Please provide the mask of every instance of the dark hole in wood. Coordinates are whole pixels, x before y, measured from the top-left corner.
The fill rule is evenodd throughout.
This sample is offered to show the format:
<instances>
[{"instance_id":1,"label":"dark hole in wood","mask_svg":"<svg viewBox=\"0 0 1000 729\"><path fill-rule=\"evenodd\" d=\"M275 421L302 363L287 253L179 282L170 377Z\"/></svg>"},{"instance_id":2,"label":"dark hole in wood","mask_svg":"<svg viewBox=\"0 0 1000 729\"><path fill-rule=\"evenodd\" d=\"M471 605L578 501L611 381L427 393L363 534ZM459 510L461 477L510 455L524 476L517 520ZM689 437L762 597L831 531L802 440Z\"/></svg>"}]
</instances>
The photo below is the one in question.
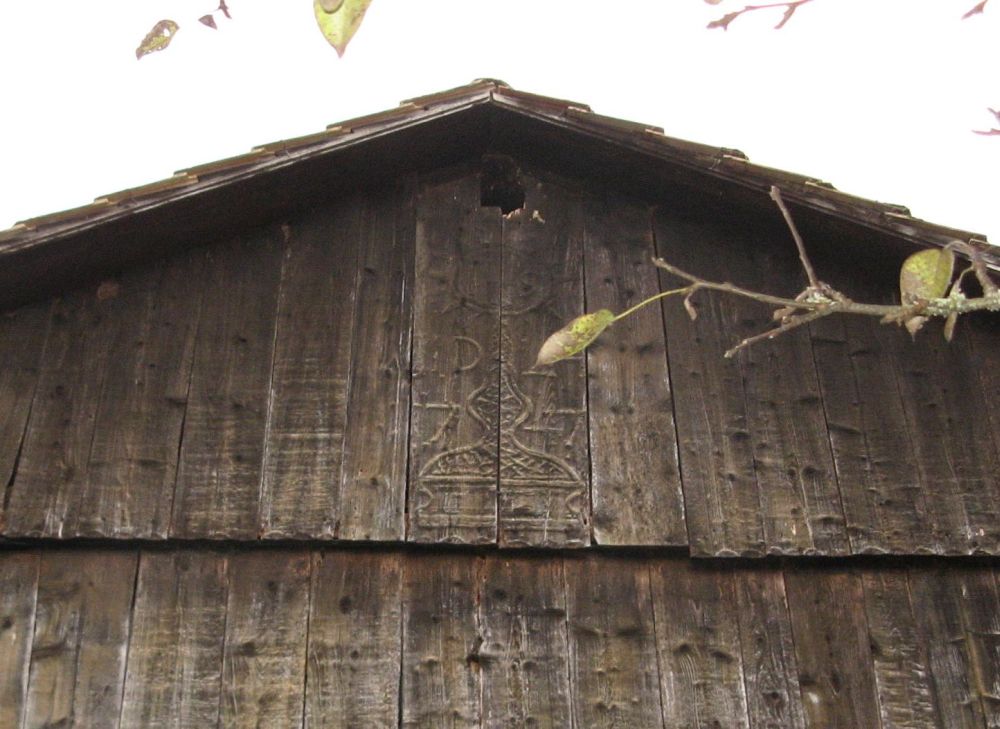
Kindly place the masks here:
<instances>
[{"instance_id":1,"label":"dark hole in wood","mask_svg":"<svg viewBox=\"0 0 1000 729\"><path fill-rule=\"evenodd\" d=\"M507 155L490 154L482 156L482 165L480 178L481 186L481 207L498 207L503 215L524 207L525 193L519 177L519 170L515 161Z\"/></svg>"}]
</instances>

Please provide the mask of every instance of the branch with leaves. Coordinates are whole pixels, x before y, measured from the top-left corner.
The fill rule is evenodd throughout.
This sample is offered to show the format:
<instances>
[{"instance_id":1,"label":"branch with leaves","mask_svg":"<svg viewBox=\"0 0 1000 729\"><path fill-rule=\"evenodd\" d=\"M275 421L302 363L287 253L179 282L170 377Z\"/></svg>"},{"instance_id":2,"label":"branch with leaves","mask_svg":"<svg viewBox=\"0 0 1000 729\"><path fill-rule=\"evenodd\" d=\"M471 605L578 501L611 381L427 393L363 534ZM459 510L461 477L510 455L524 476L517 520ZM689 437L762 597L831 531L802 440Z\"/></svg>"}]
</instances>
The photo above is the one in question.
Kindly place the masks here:
<instances>
[{"instance_id":1,"label":"branch with leaves","mask_svg":"<svg viewBox=\"0 0 1000 729\"><path fill-rule=\"evenodd\" d=\"M720 28L727 31L730 24L741 16L758 11L783 8L784 13L774 29L781 29L789 22L799 7L815 0L791 0L786 2L777 2L755 5L748 5L739 10L732 11L710 22L707 27L711 29ZM981 0L961 16L963 20L983 13L990 0ZM704 0L711 5L718 5L724 0Z\"/></svg>"},{"instance_id":2,"label":"branch with leaves","mask_svg":"<svg viewBox=\"0 0 1000 729\"><path fill-rule=\"evenodd\" d=\"M731 283L710 281L676 267L661 258L653 258L653 264L688 284L653 295L617 315L605 309L578 317L548 338L539 351L536 366L549 365L583 351L606 329L615 322L650 304L666 297L683 296L684 306L692 320L698 316L692 298L698 291L709 290L748 299L775 307L773 315L775 327L742 340L724 354L727 358L760 341L768 340L819 319L836 314L846 314L878 317L882 323L903 325L914 337L930 317L945 318L944 336L950 342L959 315L977 311L1000 311L1000 288L992 278L980 249L968 243L956 240L944 247L922 250L908 257L901 268L900 277L901 304L885 305L856 302L818 278L807 254L803 240L777 187L771 187L771 197L780 209L793 238L808 282L806 288L793 299L742 288ZM972 273L983 292L979 297L967 298L963 288L966 279ZM955 277L956 251L968 258L968 265Z\"/></svg>"}]
</instances>

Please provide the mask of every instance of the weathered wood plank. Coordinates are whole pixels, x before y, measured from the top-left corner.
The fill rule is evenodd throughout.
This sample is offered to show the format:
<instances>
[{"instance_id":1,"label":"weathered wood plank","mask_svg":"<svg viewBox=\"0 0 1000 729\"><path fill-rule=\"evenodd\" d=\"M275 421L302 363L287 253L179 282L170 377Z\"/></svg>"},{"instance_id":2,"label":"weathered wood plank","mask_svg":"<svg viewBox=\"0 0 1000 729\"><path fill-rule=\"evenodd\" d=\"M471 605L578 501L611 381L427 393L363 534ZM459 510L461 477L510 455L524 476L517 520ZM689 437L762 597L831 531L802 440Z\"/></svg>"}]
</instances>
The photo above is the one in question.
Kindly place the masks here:
<instances>
[{"instance_id":1,"label":"weathered wood plank","mask_svg":"<svg viewBox=\"0 0 1000 729\"><path fill-rule=\"evenodd\" d=\"M598 729L602 727L664 727L662 710L653 607L651 603L649 570L646 564L629 559L588 557L576 559L566 558L565 565L570 651L570 690L576 726Z\"/></svg>"},{"instance_id":2,"label":"weathered wood plank","mask_svg":"<svg viewBox=\"0 0 1000 729\"><path fill-rule=\"evenodd\" d=\"M69 515L62 536L165 538L168 532L183 420L189 386L195 334L202 291L201 273L204 267L204 251L184 255L126 274L121 284L126 300L119 314L122 321L108 346L107 368L98 405L86 473L73 512Z\"/></svg>"},{"instance_id":3,"label":"weathered wood plank","mask_svg":"<svg viewBox=\"0 0 1000 729\"><path fill-rule=\"evenodd\" d=\"M718 727L749 727L745 693L739 627L736 611L737 598L731 573L717 569L699 569L683 561L665 560L650 564L651 591L654 611L665 726L710 729Z\"/></svg>"},{"instance_id":4,"label":"weathered wood plank","mask_svg":"<svg viewBox=\"0 0 1000 729\"><path fill-rule=\"evenodd\" d=\"M119 291L117 282L110 281L101 289L91 287L75 291L54 302L48 339L40 366L39 378L15 479L7 490L4 528L6 535L60 537L76 505L78 494L85 481L97 410L115 332L122 323L120 310L134 292Z\"/></svg>"},{"instance_id":5,"label":"weathered wood plank","mask_svg":"<svg viewBox=\"0 0 1000 729\"><path fill-rule=\"evenodd\" d=\"M45 551L41 559L27 699L23 721L23 729L49 729L53 727L118 727L119 722L137 558L136 552L94 551L79 552Z\"/></svg>"},{"instance_id":6,"label":"weathered wood plank","mask_svg":"<svg viewBox=\"0 0 1000 729\"><path fill-rule=\"evenodd\" d=\"M44 302L0 314L0 534L4 525L3 504L8 488L12 483L25 435L30 412L39 378L39 367L47 337L52 306L51 302Z\"/></svg>"},{"instance_id":7,"label":"weathered wood plank","mask_svg":"<svg viewBox=\"0 0 1000 729\"><path fill-rule=\"evenodd\" d=\"M477 604L482 565L481 558L429 555L407 560L404 579L403 650L401 695L401 727L431 729L480 729L482 720L482 680L479 653L483 640L477 621Z\"/></svg>"},{"instance_id":8,"label":"weathered wood plank","mask_svg":"<svg viewBox=\"0 0 1000 729\"><path fill-rule=\"evenodd\" d=\"M31 552L0 554L0 727L20 728L28 683L30 651L35 621L37 584L39 565L39 554Z\"/></svg>"},{"instance_id":9,"label":"weathered wood plank","mask_svg":"<svg viewBox=\"0 0 1000 729\"><path fill-rule=\"evenodd\" d=\"M973 682L981 704L987 729L1000 729L1000 597L994 571L981 568L960 573L963 620L969 645Z\"/></svg>"},{"instance_id":10,"label":"weathered wood plank","mask_svg":"<svg viewBox=\"0 0 1000 729\"><path fill-rule=\"evenodd\" d=\"M263 537L280 538L328 536L334 532L335 507L339 497L349 383L349 373L358 268L361 198L348 197L334 207L284 227L287 238L281 278L264 457L260 531Z\"/></svg>"},{"instance_id":11,"label":"weathered wood plank","mask_svg":"<svg viewBox=\"0 0 1000 729\"><path fill-rule=\"evenodd\" d=\"M920 642L925 646L939 722L946 729L984 726L983 708L978 696L974 670L974 660L963 616L961 579L959 574L945 567L914 567L908 576L912 606Z\"/></svg>"},{"instance_id":12,"label":"weathered wood plank","mask_svg":"<svg viewBox=\"0 0 1000 729\"><path fill-rule=\"evenodd\" d=\"M931 322L914 342L906 333L893 327L877 327L876 334L894 364L913 449L912 455L920 476L920 485L926 494L927 519L921 530L924 541L918 550L949 553L997 552L1000 535L1000 506L996 497L1000 469L990 439L982 437L981 429L968 415L969 403L979 402L982 396L963 336L959 336L949 345L941 339L939 323Z\"/></svg>"},{"instance_id":13,"label":"weathered wood plank","mask_svg":"<svg viewBox=\"0 0 1000 729\"><path fill-rule=\"evenodd\" d=\"M569 692L565 586L561 559L549 557L497 557L488 558L483 578L479 616L483 642L477 654L482 673L483 699L482 726L491 728L524 727L555 729L572 726Z\"/></svg>"},{"instance_id":14,"label":"weathered wood plank","mask_svg":"<svg viewBox=\"0 0 1000 729\"><path fill-rule=\"evenodd\" d=\"M347 408L347 429L344 446L342 490L338 510L339 526L333 536L344 539L403 541L405 533L406 464L409 438L410 392L410 354L414 279L415 187L409 183L391 192L373 193L363 214L362 233L363 248L354 329L355 335Z\"/></svg>"},{"instance_id":15,"label":"weathered wood plank","mask_svg":"<svg viewBox=\"0 0 1000 729\"><path fill-rule=\"evenodd\" d=\"M583 356L563 360L550 367L534 368L538 350L546 337L583 312L583 223L580 197L554 182L543 182L524 175L525 207L503 218L503 233L500 410L499 542L506 546L584 546L590 544L589 468L586 397L586 364Z\"/></svg>"},{"instance_id":16,"label":"weathered wood plank","mask_svg":"<svg viewBox=\"0 0 1000 729\"><path fill-rule=\"evenodd\" d=\"M805 719L800 692L792 629L787 607L784 583L780 570L762 568L737 572L736 585L738 601L736 608L739 620L742 659L749 724L752 729L805 729Z\"/></svg>"},{"instance_id":17,"label":"weathered wood plank","mask_svg":"<svg viewBox=\"0 0 1000 729\"><path fill-rule=\"evenodd\" d=\"M410 446L409 539L424 542L488 543L497 540L498 420L500 297L499 283L501 226L497 210L480 207L478 178L469 174L462 178L441 182L424 181L417 202L416 264L414 300L412 412Z\"/></svg>"},{"instance_id":18,"label":"weathered wood plank","mask_svg":"<svg viewBox=\"0 0 1000 729\"><path fill-rule=\"evenodd\" d=\"M265 727L277 729L302 726L306 663L311 555L303 551L258 551L237 554L230 558L230 582L225 630L220 727Z\"/></svg>"},{"instance_id":19,"label":"weathered wood plank","mask_svg":"<svg viewBox=\"0 0 1000 729\"><path fill-rule=\"evenodd\" d=\"M722 356L736 339L733 304L726 297L703 295L697 298L698 316L693 323L678 301L666 301L663 306L667 337L688 532L693 556L759 556L765 553L764 530L760 514L761 509L747 417L746 394L739 364ZM686 270L706 278L722 280L724 273L720 266L717 246L705 223L683 221L658 211L653 222L658 255ZM682 284L672 277L660 275L661 290L668 290Z\"/></svg>"},{"instance_id":20,"label":"weathered wood plank","mask_svg":"<svg viewBox=\"0 0 1000 729\"><path fill-rule=\"evenodd\" d=\"M994 444L1000 451L1000 338L997 334L1000 323L1000 317L994 313L983 313L972 316L963 317L958 329L959 334L968 338L975 370L984 394L981 406L986 415L975 418L975 422L980 429L985 425L989 424Z\"/></svg>"},{"instance_id":21,"label":"weathered wood plank","mask_svg":"<svg viewBox=\"0 0 1000 729\"><path fill-rule=\"evenodd\" d=\"M312 573L312 595L309 626L306 702L306 725L311 728L362 727L394 729L398 726L401 659L401 615L402 561L397 554L342 552L320 553L314 557Z\"/></svg>"},{"instance_id":22,"label":"weathered wood plank","mask_svg":"<svg viewBox=\"0 0 1000 729\"><path fill-rule=\"evenodd\" d=\"M932 729L939 725L935 720L936 710L925 648L917 631L910 600L907 573L903 570L887 567L866 569L862 573L865 610L874 664L874 671L883 729L895 729L901 727L917 729Z\"/></svg>"},{"instance_id":23,"label":"weathered wood plank","mask_svg":"<svg viewBox=\"0 0 1000 729\"><path fill-rule=\"evenodd\" d=\"M210 552L180 551L141 553L120 725L127 728L172 729L179 727L215 727L219 720L223 640L225 632L228 572L226 557Z\"/></svg>"},{"instance_id":24,"label":"weathered wood plank","mask_svg":"<svg viewBox=\"0 0 1000 729\"><path fill-rule=\"evenodd\" d=\"M687 545L687 539L667 360L662 308L651 304L617 323L610 332L587 350L587 368L594 540L605 545ZM585 200L585 237L586 307L591 312L606 308L618 314L659 291L658 278L649 260L654 256L650 210L615 197Z\"/></svg>"},{"instance_id":25,"label":"weathered wood plank","mask_svg":"<svg viewBox=\"0 0 1000 729\"><path fill-rule=\"evenodd\" d=\"M266 229L247 238L212 247L207 253L206 285L196 341L171 525L171 536L182 538L251 538L257 536L261 466L274 334L275 316L283 237L279 229Z\"/></svg>"},{"instance_id":26,"label":"weathered wood plank","mask_svg":"<svg viewBox=\"0 0 1000 729\"><path fill-rule=\"evenodd\" d=\"M851 571L796 566L785 569L786 592L794 636L800 688L808 727L878 727L880 720L872 658L864 610L863 591L860 577Z\"/></svg>"},{"instance_id":27,"label":"weathered wood plank","mask_svg":"<svg viewBox=\"0 0 1000 729\"><path fill-rule=\"evenodd\" d=\"M930 527L926 515L928 493L921 487L918 470L913 458L913 446L894 367L872 328L881 325L871 319L859 317L828 317L811 326L816 365L819 373L824 405L852 552L904 554L927 551Z\"/></svg>"},{"instance_id":28,"label":"weathered wood plank","mask_svg":"<svg viewBox=\"0 0 1000 729\"><path fill-rule=\"evenodd\" d=\"M747 401L747 416L762 511L767 553L779 554L817 554L836 555L849 553L849 545L811 342L806 329L798 329L737 354L744 377ZM791 246L779 246L773 238L748 232L742 235L731 235L717 244L734 262L725 279L738 278L746 287L795 297L802 274L800 263ZM732 334L733 342L773 326L772 307L732 298L738 324Z\"/></svg>"}]
</instances>

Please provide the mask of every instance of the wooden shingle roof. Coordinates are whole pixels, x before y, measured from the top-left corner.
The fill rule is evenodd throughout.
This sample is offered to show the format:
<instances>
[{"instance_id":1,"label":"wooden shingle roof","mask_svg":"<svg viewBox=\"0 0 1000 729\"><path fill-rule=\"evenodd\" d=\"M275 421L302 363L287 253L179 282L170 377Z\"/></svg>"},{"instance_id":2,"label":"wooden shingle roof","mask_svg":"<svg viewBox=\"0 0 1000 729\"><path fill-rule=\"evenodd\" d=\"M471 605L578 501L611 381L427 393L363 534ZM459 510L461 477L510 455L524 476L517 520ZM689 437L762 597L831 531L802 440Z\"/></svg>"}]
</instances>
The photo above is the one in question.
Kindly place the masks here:
<instances>
[{"instance_id":1,"label":"wooden shingle roof","mask_svg":"<svg viewBox=\"0 0 1000 729\"><path fill-rule=\"evenodd\" d=\"M612 326L586 354L541 369L533 364L544 337L585 310L623 309L676 283L648 263L655 254L705 277L791 296L801 289L799 260L766 190L779 183L826 278L857 300L891 300L901 258L918 247L977 237L914 220L901 208L853 198L817 180L754 166L738 152L669 139L659 129L602 117L580 104L535 96L488 79L183 173L168 182L104 197L94 206L20 223L0 244L0 729L61 726L694 727L992 727L1000 718L1000 606L996 568L1000 545L1000 345L994 313L963 318L950 345L931 324L917 339L868 319L830 317L727 360L722 352L770 323L770 310L750 302L699 294L697 319L668 299Z\"/></svg>"}]
</instances>

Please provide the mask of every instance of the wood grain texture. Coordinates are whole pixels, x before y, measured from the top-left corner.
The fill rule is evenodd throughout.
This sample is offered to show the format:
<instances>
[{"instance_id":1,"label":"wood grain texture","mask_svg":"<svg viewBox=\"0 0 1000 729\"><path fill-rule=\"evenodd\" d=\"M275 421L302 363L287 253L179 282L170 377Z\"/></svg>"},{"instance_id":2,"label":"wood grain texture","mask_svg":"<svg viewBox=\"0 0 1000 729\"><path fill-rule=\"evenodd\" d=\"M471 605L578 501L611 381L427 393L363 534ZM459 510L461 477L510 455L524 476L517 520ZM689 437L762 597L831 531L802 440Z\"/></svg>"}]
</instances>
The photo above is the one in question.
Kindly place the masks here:
<instances>
[{"instance_id":1,"label":"wood grain texture","mask_svg":"<svg viewBox=\"0 0 1000 729\"><path fill-rule=\"evenodd\" d=\"M982 704L978 697L974 668L975 661L963 614L961 575L942 565L935 568L912 568L909 574L910 595L919 640L925 646L939 724L947 729L962 727L983 727L985 723Z\"/></svg>"},{"instance_id":2,"label":"wood grain texture","mask_svg":"<svg viewBox=\"0 0 1000 729\"><path fill-rule=\"evenodd\" d=\"M54 727L118 727L119 723L137 559L136 552L84 551L44 551L41 559L27 698L22 729L50 729Z\"/></svg>"},{"instance_id":3,"label":"wood grain texture","mask_svg":"<svg viewBox=\"0 0 1000 729\"><path fill-rule=\"evenodd\" d=\"M3 506L4 498L14 476L39 378L39 366L47 337L52 303L47 301L0 314L0 534L4 525Z\"/></svg>"},{"instance_id":4,"label":"wood grain texture","mask_svg":"<svg viewBox=\"0 0 1000 729\"><path fill-rule=\"evenodd\" d=\"M799 329L757 346L751 346L737 356L746 382L747 410L768 553L841 555L850 551L811 342L806 329ZM751 289L769 291L794 297L805 283L794 248L763 234L748 232L742 236L726 238L726 255L735 257L725 280L738 279ZM734 341L772 327L772 308L732 297L739 326L733 333Z\"/></svg>"},{"instance_id":5,"label":"wood grain texture","mask_svg":"<svg viewBox=\"0 0 1000 729\"><path fill-rule=\"evenodd\" d=\"M402 541L405 537L406 469L409 434L410 398L410 357L414 279L415 185L409 181L393 189L369 194L362 218L362 253L358 287L347 409L347 429L344 445L342 487L334 537L346 539Z\"/></svg>"},{"instance_id":6,"label":"wood grain texture","mask_svg":"<svg viewBox=\"0 0 1000 729\"><path fill-rule=\"evenodd\" d=\"M690 549L693 556L761 556L767 551L747 416L746 392L739 364L722 356L736 338L733 306L722 296L702 295L696 298L698 317L693 322L678 301L668 301L663 304L679 449ZM724 274L718 262L719 254L705 224L684 221L658 211L653 222L658 255L686 270L705 278L722 280ZM667 291L683 284L670 276L660 275L660 288Z\"/></svg>"},{"instance_id":7,"label":"wood grain texture","mask_svg":"<svg viewBox=\"0 0 1000 729\"><path fill-rule=\"evenodd\" d=\"M216 553L190 550L141 553L121 716L121 726L130 728L175 729L181 727L216 726L219 719L222 673L223 638L225 634L228 574L228 559Z\"/></svg>"},{"instance_id":8,"label":"wood grain texture","mask_svg":"<svg viewBox=\"0 0 1000 729\"><path fill-rule=\"evenodd\" d=\"M627 559L583 557L566 559L565 571L570 649L570 687L575 725L581 727L664 727L661 707L660 678L657 660L657 647L648 565Z\"/></svg>"},{"instance_id":9,"label":"wood grain texture","mask_svg":"<svg viewBox=\"0 0 1000 729\"><path fill-rule=\"evenodd\" d=\"M424 729L479 729L482 724L482 672L478 655L483 642L477 616L482 559L468 556L460 559L444 555L428 555L407 561L404 580L403 654L401 693L401 728L406 729L417 727Z\"/></svg>"},{"instance_id":10,"label":"wood grain texture","mask_svg":"<svg viewBox=\"0 0 1000 729\"><path fill-rule=\"evenodd\" d=\"M180 538L252 538L257 536L261 466L274 334L275 315L282 248L281 230L268 228L243 239L234 240L209 249L207 257L206 285L196 341L170 534Z\"/></svg>"},{"instance_id":11,"label":"wood grain texture","mask_svg":"<svg viewBox=\"0 0 1000 729\"><path fill-rule=\"evenodd\" d=\"M583 219L579 197L556 182L541 181L522 174L525 197L524 208L504 217L503 226L500 428L499 539L501 545L546 547L583 546L590 544L589 467L586 390L586 364L582 356L566 359L548 367L534 367L539 348L547 337L583 312Z\"/></svg>"},{"instance_id":12,"label":"wood grain texture","mask_svg":"<svg viewBox=\"0 0 1000 729\"><path fill-rule=\"evenodd\" d=\"M569 683L565 585L561 558L496 556L488 559L482 580L479 619L483 641L476 655L482 674L483 699L482 726L497 729L509 727L533 727L539 729L558 729L572 725Z\"/></svg>"},{"instance_id":13,"label":"wood grain texture","mask_svg":"<svg viewBox=\"0 0 1000 729\"><path fill-rule=\"evenodd\" d=\"M29 661L35 618L37 585L39 566L39 555L34 552L0 554L0 727L20 728L29 676Z\"/></svg>"},{"instance_id":14,"label":"wood grain texture","mask_svg":"<svg viewBox=\"0 0 1000 729\"><path fill-rule=\"evenodd\" d=\"M335 511L341 488L341 469L346 421L360 242L361 197L342 199L337 205L285 226L286 240L279 297L264 457L260 533L270 539L331 535L335 530Z\"/></svg>"},{"instance_id":15,"label":"wood grain texture","mask_svg":"<svg viewBox=\"0 0 1000 729\"><path fill-rule=\"evenodd\" d=\"M745 692L739 627L736 610L737 602L732 573L716 569L699 569L684 563L668 562L649 566L654 610L665 726L710 729L718 727L749 727Z\"/></svg>"},{"instance_id":16,"label":"wood grain texture","mask_svg":"<svg viewBox=\"0 0 1000 729\"><path fill-rule=\"evenodd\" d=\"M1000 451L1000 339L997 335L1000 318L995 314L982 313L975 316L963 317L957 333L968 338L971 358L984 395L981 405L986 417L980 414L973 418L979 430L988 425L996 448Z\"/></svg>"},{"instance_id":17,"label":"wood grain texture","mask_svg":"<svg viewBox=\"0 0 1000 729\"><path fill-rule=\"evenodd\" d=\"M792 628L788 612L783 578L780 570L763 568L756 570L744 570L736 574L737 603L735 607L739 618L740 636L748 716L751 729L802 729L806 724L800 691Z\"/></svg>"},{"instance_id":18,"label":"wood grain texture","mask_svg":"<svg viewBox=\"0 0 1000 729\"><path fill-rule=\"evenodd\" d=\"M408 539L420 542L486 543L496 542L499 418L499 317L500 219L497 210L480 207L478 180L471 173L457 179L423 182L417 201L416 265L414 300L412 406L408 507Z\"/></svg>"},{"instance_id":19,"label":"wood grain texture","mask_svg":"<svg viewBox=\"0 0 1000 729\"><path fill-rule=\"evenodd\" d=\"M76 508L78 495L85 482L97 411L115 333L122 324L121 311L133 297L134 291L122 291L112 297L98 296L96 285L73 292L54 302L48 339L40 366L39 379L14 481L7 490L4 528L6 535L60 537ZM118 284L110 282L111 291Z\"/></svg>"},{"instance_id":20,"label":"wood grain texture","mask_svg":"<svg viewBox=\"0 0 1000 729\"><path fill-rule=\"evenodd\" d=\"M688 545L665 342L662 307L653 303L618 322L587 351L588 403L591 456L591 484L594 540L605 545ZM584 201L585 235L586 309L591 312L606 308L618 314L659 291L656 270L649 261L655 254L649 209L610 195Z\"/></svg>"},{"instance_id":21,"label":"wood grain texture","mask_svg":"<svg viewBox=\"0 0 1000 729\"><path fill-rule=\"evenodd\" d=\"M960 576L963 619L969 645L974 689L982 705L983 716L988 729L997 729L1000 725L1000 594L996 580L996 572L985 569L964 571Z\"/></svg>"},{"instance_id":22,"label":"wood grain texture","mask_svg":"<svg viewBox=\"0 0 1000 729\"><path fill-rule=\"evenodd\" d=\"M901 727L920 729L937 727L934 694L928 665L926 648L917 630L910 599L906 570L889 569L865 569L862 573L865 609L874 664L874 671L883 729L895 729Z\"/></svg>"},{"instance_id":23,"label":"wood grain texture","mask_svg":"<svg viewBox=\"0 0 1000 729\"><path fill-rule=\"evenodd\" d=\"M64 536L129 538L165 538L168 531L184 414L190 381L191 364L203 285L204 251L198 251L127 273L121 282L123 306L119 313L121 322L108 345L107 367L96 414L86 473L72 513L68 515Z\"/></svg>"},{"instance_id":24,"label":"wood grain texture","mask_svg":"<svg viewBox=\"0 0 1000 729\"><path fill-rule=\"evenodd\" d=\"M230 558L230 581L225 629L220 727L265 727L277 729L301 727L303 718L309 605L310 553L303 551L260 551L240 553Z\"/></svg>"},{"instance_id":25,"label":"wood grain texture","mask_svg":"<svg viewBox=\"0 0 1000 729\"><path fill-rule=\"evenodd\" d=\"M401 659L402 561L399 556L387 553L331 552L315 554L313 563L309 631L306 700L306 725L311 728L337 728L364 727L394 729L398 726Z\"/></svg>"},{"instance_id":26,"label":"wood grain texture","mask_svg":"<svg viewBox=\"0 0 1000 729\"><path fill-rule=\"evenodd\" d=\"M865 618L862 583L859 576L851 571L798 566L785 569L786 592L795 642L800 688L808 727L839 727L879 727L880 718L868 631Z\"/></svg>"},{"instance_id":27,"label":"wood grain texture","mask_svg":"<svg viewBox=\"0 0 1000 729\"><path fill-rule=\"evenodd\" d=\"M913 443L898 384L896 370L889 353L880 343L874 327L883 326L870 319L859 317L829 317L811 325L812 339L832 448L852 552L860 554L911 553L936 550L928 540L932 527L928 517L928 499L934 498L921 484L919 471L913 457Z\"/></svg>"}]
</instances>

